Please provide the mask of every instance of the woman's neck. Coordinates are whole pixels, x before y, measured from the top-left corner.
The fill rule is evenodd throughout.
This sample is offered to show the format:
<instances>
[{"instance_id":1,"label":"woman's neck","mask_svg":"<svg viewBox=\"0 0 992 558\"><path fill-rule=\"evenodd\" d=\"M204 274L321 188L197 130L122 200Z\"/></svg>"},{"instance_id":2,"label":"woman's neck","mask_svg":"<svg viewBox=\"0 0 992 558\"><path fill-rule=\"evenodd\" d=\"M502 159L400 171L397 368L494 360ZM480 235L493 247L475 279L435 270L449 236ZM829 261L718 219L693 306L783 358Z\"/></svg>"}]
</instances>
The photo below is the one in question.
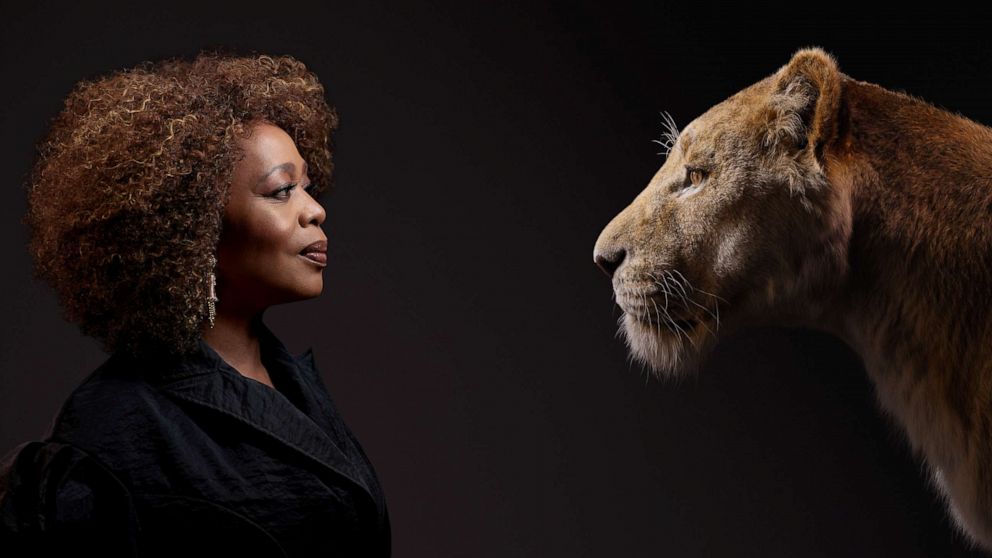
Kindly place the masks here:
<instances>
[{"instance_id":1,"label":"woman's neck","mask_svg":"<svg viewBox=\"0 0 992 558\"><path fill-rule=\"evenodd\" d=\"M229 364L244 376L273 387L271 379L261 360L261 351L258 331L257 327L262 318L261 312L253 317L233 316L219 312L215 317L214 327L206 327L202 335L203 339Z\"/></svg>"}]
</instances>

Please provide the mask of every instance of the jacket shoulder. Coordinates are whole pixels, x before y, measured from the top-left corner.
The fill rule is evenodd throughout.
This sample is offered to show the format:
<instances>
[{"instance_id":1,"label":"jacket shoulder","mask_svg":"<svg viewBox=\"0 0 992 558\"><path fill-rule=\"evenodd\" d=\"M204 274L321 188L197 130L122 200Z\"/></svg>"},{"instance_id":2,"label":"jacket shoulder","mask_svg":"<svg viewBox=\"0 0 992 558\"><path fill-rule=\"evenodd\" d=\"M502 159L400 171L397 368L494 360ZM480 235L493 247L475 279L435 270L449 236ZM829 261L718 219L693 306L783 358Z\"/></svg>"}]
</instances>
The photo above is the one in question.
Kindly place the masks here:
<instances>
[{"instance_id":1,"label":"jacket shoulder","mask_svg":"<svg viewBox=\"0 0 992 558\"><path fill-rule=\"evenodd\" d=\"M141 375L118 364L116 358L112 357L81 382L69 395L62 404L53 422L49 439L69 443L97 455L103 455L101 448L104 443L121 444L121 436L127 435L133 428L148 422L158 414L154 411L162 405L161 397Z\"/></svg>"},{"instance_id":2,"label":"jacket shoulder","mask_svg":"<svg viewBox=\"0 0 992 558\"><path fill-rule=\"evenodd\" d=\"M137 517L128 490L114 474L94 457L73 445L54 441L29 441L16 447L5 455L0 465L0 547L14 551L10 555L47 555L54 552L89 550L104 556L134 556L136 551L138 527Z\"/></svg>"}]
</instances>

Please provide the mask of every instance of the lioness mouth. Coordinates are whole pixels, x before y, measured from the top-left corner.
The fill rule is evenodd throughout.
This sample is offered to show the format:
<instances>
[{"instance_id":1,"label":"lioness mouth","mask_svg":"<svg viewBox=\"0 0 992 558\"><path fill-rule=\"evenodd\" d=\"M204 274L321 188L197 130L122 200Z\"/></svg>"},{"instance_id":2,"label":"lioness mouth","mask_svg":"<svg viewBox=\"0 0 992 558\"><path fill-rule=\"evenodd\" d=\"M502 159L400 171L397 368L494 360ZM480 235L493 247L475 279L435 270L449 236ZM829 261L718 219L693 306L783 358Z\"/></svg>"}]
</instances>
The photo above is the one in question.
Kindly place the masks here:
<instances>
[{"instance_id":1,"label":"lioness mouth","mask_svg":"<svg viewBox=\"0 0 992 558\"><path fill-rule=\"evenodd\" d=\"M684 332L691 332L698 324L700 320L692 319L668 319L662 318L660 322L656 316L645 316L640 320L652 326L661 326L676 332L676 330L680 330Z\"/></svg>"}]
</instances>

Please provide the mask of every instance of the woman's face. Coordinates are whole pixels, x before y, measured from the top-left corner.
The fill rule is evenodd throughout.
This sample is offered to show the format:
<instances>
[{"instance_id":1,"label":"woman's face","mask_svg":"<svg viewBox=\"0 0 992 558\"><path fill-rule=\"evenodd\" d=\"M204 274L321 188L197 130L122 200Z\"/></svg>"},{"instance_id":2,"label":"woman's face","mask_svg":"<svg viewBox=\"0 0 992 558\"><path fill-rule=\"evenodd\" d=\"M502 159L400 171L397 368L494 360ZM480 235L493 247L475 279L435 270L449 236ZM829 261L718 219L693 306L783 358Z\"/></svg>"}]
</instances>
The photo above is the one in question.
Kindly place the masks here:
<instances>
[{"instance_id":1,"label":"woman's face","mask_svg":"<svg viewBox=\"0 0 992 558\"><path fill-rule=\"evenodd\" d=\"M308 192L311 184L306 172L306 165L290 136L278 126L263 122L252 125L252 136L240 143L247 155L234 166L229 203L226 208L218 249L217 291L219 312L255 313L271 305L315 297L321 293L323 285L323 270L326 266L326 238L321 226L326 216L324 209ZM323 243L314 250L306 248L319 240Z\"/></svg>"}]
</instances>

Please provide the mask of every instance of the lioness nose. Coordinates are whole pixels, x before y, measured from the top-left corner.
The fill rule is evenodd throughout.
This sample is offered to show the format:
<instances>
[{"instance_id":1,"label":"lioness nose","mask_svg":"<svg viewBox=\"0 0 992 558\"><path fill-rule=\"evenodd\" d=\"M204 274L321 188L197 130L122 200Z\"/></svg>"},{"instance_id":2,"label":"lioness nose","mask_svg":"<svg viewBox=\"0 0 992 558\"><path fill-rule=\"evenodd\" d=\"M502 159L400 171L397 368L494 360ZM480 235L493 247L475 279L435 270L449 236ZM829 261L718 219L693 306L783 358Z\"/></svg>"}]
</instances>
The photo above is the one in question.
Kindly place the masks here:
<instances>
[{"instance_id":1,"label":"lioness nose","mask_svg":"<svg viewBox=\"0 0 992 558\"><path fill-rule=\"evenodd\" d=\"M621 249L615 252L607 254L601 253L594 253L594 262L608 277L612 278L616 270L622 263L625 257L625 251Z\"/></svg>"}]
</instances>

